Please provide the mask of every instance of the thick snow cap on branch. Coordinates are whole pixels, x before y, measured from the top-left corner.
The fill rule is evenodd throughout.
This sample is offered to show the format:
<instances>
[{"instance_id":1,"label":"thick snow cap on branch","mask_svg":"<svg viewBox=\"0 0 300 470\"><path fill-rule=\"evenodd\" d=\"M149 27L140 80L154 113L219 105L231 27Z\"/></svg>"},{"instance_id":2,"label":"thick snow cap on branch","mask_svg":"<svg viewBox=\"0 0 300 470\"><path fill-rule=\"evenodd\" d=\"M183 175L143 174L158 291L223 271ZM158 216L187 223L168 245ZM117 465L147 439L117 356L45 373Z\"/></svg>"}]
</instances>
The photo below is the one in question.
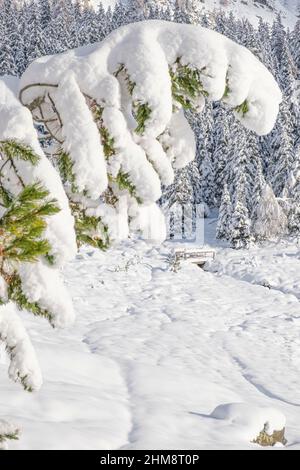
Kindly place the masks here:
<instances>
[{"instance_id":1,"label":"thick snow cap on branch","mask_svg":"<svg viewBox=\"0 0 300 470\"><path fill-rule=\"evenodd\" d=\"M68 201L58 174L44 154L39 144L30 111L20 104L13 91L18 88L18 80L13 77L5 77L0 80L0 112L1 116L0 125L0 141L7 140L15 140L22 144L28 145L40 157L38 162L35 166L30 162L19 159L15 159L14 163L20 176L25 184L31 184L35 181L40 181L45 188L49 190L50 197L56 199L61 211L47 219L47 227L45 233L45 237L50 243L56 263L61 264L75 256L76 250L76 243L74 229L74 221L70 211ZM21 191L20 182L16 182L15 191L11 186L9 189L17 194Z\"/></svg>"},{"instance_id":2,"label":"thick snow cap on branch","mask_svg":"<svg viewBox=\"0 0 300 470\"><path fill-rule=\"evenodd\" d=\"M125 69L133 85L132 96L133 102L146 104L151 108L151 113L145 124L144 137L156 138L168 127L172 114L172 90L169 70L179 61L182 66L186 66L199 71L204 93L212 100L223 100L229 107L234 108L237 118L248 128L261 135L270 132L275 123L282 94L272 75L248 50L216 32L194 25L177 24L160 21L147 21L125 26L113 32L101 43L71 51L57 56L40 58L27 69L21 80L21 89L32 84L59 84L67 73L72 71L81 91L96 99L100 105L121 108L120 84L116 74L121 65ZM38 87L25 89L21 97L23 103L31 103L40 93ZM71 98L65 106L74 107Z\"/></svg>"}]
</instances>

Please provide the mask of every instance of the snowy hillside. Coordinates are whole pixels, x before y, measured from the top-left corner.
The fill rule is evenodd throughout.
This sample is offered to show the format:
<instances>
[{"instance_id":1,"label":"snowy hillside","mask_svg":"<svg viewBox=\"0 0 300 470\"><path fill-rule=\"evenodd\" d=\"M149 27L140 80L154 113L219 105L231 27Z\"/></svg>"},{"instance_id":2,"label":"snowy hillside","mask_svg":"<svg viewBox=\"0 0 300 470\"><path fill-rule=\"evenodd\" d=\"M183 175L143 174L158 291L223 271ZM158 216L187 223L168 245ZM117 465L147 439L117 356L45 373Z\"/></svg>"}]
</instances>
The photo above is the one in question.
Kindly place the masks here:
<instances>
[{"instance_id":1,"label":"snowy hillside","mask_svg":"<svg viewBox=\"0 0 300 470\"><path fill-rule=\"evenodd\" d=\"M231 11L238 17L247 17L251 22L256 23L259 17L263 18L265 21L272 22L274 19L277 13L281 13L284 21L286 25L293 26L297 18L297 8L300 4L299 0L204 0L206 10L212 10L215 8L222 8L226 11Z\"/></svg>"},{"instance_id":2,"label":"snowy hillside","mask_svg":"<svg viewBox=\"0 0 300 470\"><path fill-rule=\"evenodd\" d=\"M263 18L265 21L272 22L276 16L277 13L281 13L285 24L289 26L293 26L297 19L297 10L300 6L300 0L202 0L198 2L208 11L221 8L228 12L231 11L239 18L244 17L248 18L252 23L256 24L259 17ZM102 4L108 9L108 5L112 7L118 2L115 0L102 0ZM99 0L91 0L91 4L95 6L99 5ZM122 0L129 4L131 0ZM163 0L159 0L161 4L166 2Z\"/></svg>"},{"instance_id":3,"label":"snowy hillside","mask_svg":"<svg viewBox=\"0 0 300 470\"><path fill-rule=\"evenodd\" d=\"M77 312L75 327L61 332L51 332L42 319L33 319L26 314L22 316L38 352L45 379L44 387L37 395L25 393L7 379L3 356L0 367L1 392L0 399L0 415L23 426L23 436L10 447L17 449L59 448L78 449L129 449L166 448L171 449L258 448L249 442L249 436L261 426L261 416L252 413L249 424L246 416L259 405L265 413L270 407L287 418L286 430L287 448L300 449L299 342L299 247L285 244L252 251L234 251L218 246L217 261L220 271L214 274L215 265L207 272L188 264L177 273L168 270L167 256L175 246L169 243L159 249L141 242L137 244L129 242L106 253L88 249L83 250L65 271L68 286L71 291ZM244 403L242 427L237 420L221 419L219 410L210 416L215 407L227 403ZM240 273L250 269L257 271L247 278ZM262 287L262 276L275 288ZM209 219L207 229L214 231L214 223ZM226 409L220 409L226 419Z\"/></svg>"}]
</instances>

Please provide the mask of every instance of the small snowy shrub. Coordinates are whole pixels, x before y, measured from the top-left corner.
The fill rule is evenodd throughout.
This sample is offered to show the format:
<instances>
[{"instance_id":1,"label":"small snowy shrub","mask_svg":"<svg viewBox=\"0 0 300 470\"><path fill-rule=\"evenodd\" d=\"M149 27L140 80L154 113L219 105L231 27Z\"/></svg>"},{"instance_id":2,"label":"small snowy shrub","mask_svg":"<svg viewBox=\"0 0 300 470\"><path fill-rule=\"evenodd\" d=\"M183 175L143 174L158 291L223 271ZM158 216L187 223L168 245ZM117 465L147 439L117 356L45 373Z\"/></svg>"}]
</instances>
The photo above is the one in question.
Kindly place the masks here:
<instances>
[{"instance_id":1,"label":"small snowy shrub","mask_svg":"<svg viewBox=\"0 0 300 470\"><path fill-rule=\"evenodd\" d=\"M145 220L140 214L146 207L153 206L161 195L161 185L168 186L174 181L174 169L182 168L195 157L195 143L193 133L184 114L185 110L201 111L206 100L222 100L245 126L261 135L269 132L273 127L282 95L271 74L249 51L217 33L198 26L155 21L147 21L129 25L113 31L103 42L54 56L44 57L32 63L22 77L20 88L20 101L32 111L35 122L45 128L44 140L52 142L44 151L59 170L76 222L77 244L87 243L105 250L112 241L127 237L129 232L138 230L137 220L143 220L143 233L149 232L152 224L164 223L163 217ZM165 237L165 229L157 230L157 237Z\"/></svg>"}]
</instances>

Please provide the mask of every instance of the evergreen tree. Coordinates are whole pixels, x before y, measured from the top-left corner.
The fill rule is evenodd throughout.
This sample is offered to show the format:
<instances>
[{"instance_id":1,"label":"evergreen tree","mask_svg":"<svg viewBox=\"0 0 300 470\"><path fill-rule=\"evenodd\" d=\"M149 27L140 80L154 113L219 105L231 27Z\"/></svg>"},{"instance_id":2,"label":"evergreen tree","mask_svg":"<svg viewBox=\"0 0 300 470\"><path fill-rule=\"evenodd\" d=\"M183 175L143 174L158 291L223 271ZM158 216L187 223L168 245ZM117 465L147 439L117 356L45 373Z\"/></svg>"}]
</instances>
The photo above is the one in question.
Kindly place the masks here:
<instances>
[{"instance_id":1,"label":"evergreen tree","mask_svg":"<svg viewBox=\"0 0 300 470\"><path fill-rule=\"evenodd\" d=\"M253 233L258 240L271 240L286 233L287 229L287 218L277 200L270 186L266 184L262 190L261 197L255 211L255 221L253 225Z\"/></svg>"}]
</instances>

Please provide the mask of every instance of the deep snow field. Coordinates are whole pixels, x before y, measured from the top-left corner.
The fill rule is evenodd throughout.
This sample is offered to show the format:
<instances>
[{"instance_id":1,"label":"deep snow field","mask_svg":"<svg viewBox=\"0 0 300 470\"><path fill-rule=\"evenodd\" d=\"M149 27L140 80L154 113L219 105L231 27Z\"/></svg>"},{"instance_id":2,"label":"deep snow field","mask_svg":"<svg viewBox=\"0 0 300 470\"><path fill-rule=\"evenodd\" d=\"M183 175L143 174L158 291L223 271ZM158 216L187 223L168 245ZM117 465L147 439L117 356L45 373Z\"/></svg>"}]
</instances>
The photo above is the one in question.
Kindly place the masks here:
<instances>
[{"instance_id":1,"label":"deep snow field","mask_svg":"<svg viewBox=\"0 0 300 470\"><path fill-rule=\"evenodd\" d=\"M7 378L4 353L0 361L0 415L21 425L23 432L20 440L9 445L11 449L182 449L259 448L249 442L247 422L242 424L210 416L216 406L228 403L245 403L249 410L256 406L275 408L286 416L287 449L300 449L300 246L294 241L235 251L218 244L216 260L204 270L187 263L176 274L169 269L168 256L176 244L169 242L159 247L139 241L125 243L105 253L84 248L65 270L66 283L72 294L78 318L73 327L65 330L52 330L46 322L24 313L23 318L37 350L44 377L44 385L38 394L28 394ZM207 220L206 236L215 229L213 220Z\"/></svg>"}]
</instances>

